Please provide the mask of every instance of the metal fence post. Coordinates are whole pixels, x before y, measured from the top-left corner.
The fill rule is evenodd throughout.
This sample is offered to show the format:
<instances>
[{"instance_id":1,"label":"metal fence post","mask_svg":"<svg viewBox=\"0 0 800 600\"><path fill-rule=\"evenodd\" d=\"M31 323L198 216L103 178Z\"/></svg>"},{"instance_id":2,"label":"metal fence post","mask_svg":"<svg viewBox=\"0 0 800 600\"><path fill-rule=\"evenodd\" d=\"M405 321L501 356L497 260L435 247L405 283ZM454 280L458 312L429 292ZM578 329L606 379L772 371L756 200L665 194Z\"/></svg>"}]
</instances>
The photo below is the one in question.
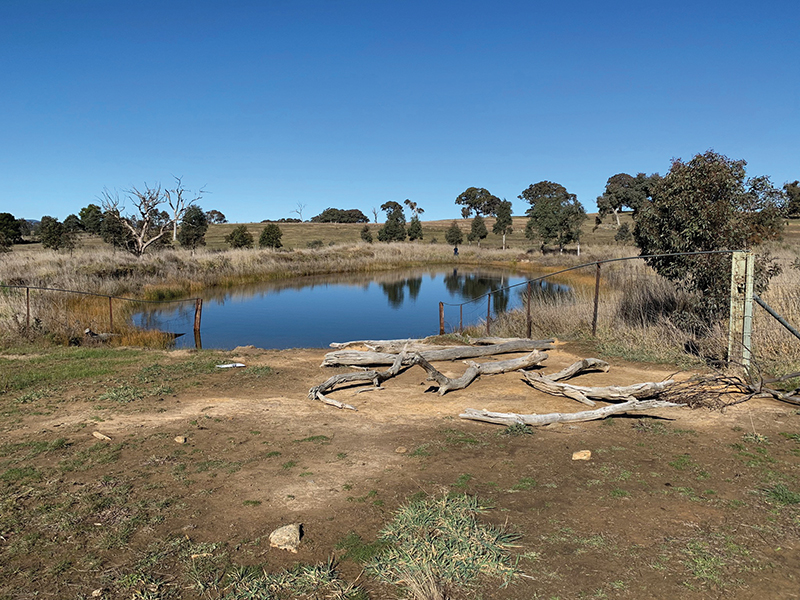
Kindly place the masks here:
<instances>
[{"instance_id":1,"label":"metal fence post","mask_svg":"<svg viewBox=\"0 0 800 600\"><path fill-rule=\"evenodd\" d=\"M459 333L463 333L463 303L459 305Z\"/></svg>"},{"instance_id":2,"label":"metal fence post","mask_svg":"<svg viewBox=\"0 0 800 600\"><path fill-rule=\"evenodd\" d=\"M26 286L26 333L30 335L30 288Z\"/></svg>"},{"instance_id":3,"label":"metal fence post","mask_svg":"<svg viewBox=\"0 0 800 600\"><path fill-rule=\"evenodd\" d=\"M113 333L113 313L112 302L112 298L110 295L108 299L109 301L109 333Z\"/></svg>"}]
</instances>

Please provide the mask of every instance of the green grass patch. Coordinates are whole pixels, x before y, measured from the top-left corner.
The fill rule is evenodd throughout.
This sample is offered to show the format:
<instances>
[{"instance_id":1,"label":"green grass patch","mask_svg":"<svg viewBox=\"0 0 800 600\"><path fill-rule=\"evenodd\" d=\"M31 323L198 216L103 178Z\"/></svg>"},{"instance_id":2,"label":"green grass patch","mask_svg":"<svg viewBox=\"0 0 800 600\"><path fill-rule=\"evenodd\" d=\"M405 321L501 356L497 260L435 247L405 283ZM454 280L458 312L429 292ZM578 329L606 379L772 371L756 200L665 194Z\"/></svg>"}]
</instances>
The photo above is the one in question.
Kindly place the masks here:
<instances>
[{"instance_id":1,"label":"green grass patch","mask_svg":"<svg viewBox=\"0 0 800 600\"><path fill-rule=\"evenodd\" d=\"M782 505L795 505L800 504L800 493L791 491L784 484L778 484L766 490L767 497L772 501Z\"/></svg>"},{"instance_id":2,"label":"green grass patch","mask_svg":"<svg viewBox=\"0 0 800 600\"><path fill-rule=\"evenodd\" d=\"M459 587L467 588L475 584L479 576L498 578L508 584L518 573L515 562L507 551L519 537L503 529L481 524L475 516L487 509L476 498L464 495L425 498L407 503L396 512L392 520L380 533L379 540L387 546L367 564L366 570L379 580L401 586L410 595L418 597L439 597L431 593ZM430 590L431 596L424 596L417 593L421 590Z\"/></svg>"}]
</instances>

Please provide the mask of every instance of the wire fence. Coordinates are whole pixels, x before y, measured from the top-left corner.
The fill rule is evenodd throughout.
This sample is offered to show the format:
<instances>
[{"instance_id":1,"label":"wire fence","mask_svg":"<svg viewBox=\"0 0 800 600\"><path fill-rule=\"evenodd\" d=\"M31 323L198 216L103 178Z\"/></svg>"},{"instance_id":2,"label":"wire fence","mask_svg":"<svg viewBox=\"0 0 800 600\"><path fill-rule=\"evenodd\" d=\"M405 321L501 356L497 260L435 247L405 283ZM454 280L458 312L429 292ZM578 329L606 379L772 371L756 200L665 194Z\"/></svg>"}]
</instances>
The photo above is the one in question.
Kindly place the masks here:
<instances>
[{"instance_id":1,"label":"wire fence","mask_svg":"<svg viewBox=\"0 0 800 600\"><path fill-rule=\"evenodd\" d=\"M194 307L194 320L189 326L194 333L196 342L199 347L202 300L198 298L175 300L144 300L73 290L32 286L0 284L0 315L9 329L23 336L47 335L76 345L85 339L99 338L104 341L113 338L126 339L148 337L168 339L188 333L185 310L175 323L160 320L158 329L154 329L146 320L133 324L132 317L148 306L155 305L182 304L187 306L187 311Z\"/></svg>"}]
</instances>

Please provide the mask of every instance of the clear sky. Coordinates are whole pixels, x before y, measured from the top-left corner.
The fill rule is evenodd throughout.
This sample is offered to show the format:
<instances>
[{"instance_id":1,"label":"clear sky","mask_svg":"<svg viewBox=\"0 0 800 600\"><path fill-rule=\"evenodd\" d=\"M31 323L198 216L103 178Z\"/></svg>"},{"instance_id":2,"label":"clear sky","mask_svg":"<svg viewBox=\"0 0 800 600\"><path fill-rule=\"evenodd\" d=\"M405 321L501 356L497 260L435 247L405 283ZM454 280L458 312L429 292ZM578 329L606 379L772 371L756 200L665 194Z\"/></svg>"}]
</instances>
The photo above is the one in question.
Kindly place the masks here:
<instances>
[{"instance_id":1,"label":"clear sky","mask_svg":"<svg viewBox=\"0 0 800 600\"><path fill-rule=\"evenodd\" d=\"M104 188L121 191L144 183L170 185L174 174L190 189L207 188L201 207L222 211L232 223L291 217L300 203L305 220L329 207L359 209L368 215L385 201L411 199L425 209L424 219L458 218L455 197L472 185L513 201L515 215L528 208L517 196L530 184L546 179L563 184L591 213L611 174L667 172L672 158L688 159L709 149L748 162L748 175L769 175L777 186L800 178L800 3L793 1L559 1L216 0L0 0L0 211L35 220L46 214L61 219L98 199Z\"/></svg>"}]
</instances>

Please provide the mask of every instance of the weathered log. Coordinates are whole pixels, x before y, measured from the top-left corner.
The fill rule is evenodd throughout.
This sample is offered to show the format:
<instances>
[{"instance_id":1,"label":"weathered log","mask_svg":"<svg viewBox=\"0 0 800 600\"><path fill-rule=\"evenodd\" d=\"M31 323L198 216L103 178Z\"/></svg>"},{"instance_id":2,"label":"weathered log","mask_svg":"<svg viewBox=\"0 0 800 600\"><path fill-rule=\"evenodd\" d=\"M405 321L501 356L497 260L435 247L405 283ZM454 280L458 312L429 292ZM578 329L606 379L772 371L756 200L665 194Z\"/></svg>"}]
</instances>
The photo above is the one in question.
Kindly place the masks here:
<instances>
[{"instance_id":1,"label":"weathered log","mask_svg":"<svg viewBox=\"0 0 800 600\"><path fill-rule=\"evenodd\" d=\"M458 346L424 351L419 354L429 361L451 361L517 352L527 352L552 348L554 340L518 340L501 344L477 347L469 346ZM346 350L327 353L321 366L367 366L392 364L396 358L395 354L375 352L365 352ZM412 362L412 358L408 356L403 360L407 363Z\"/></svg>"},{"instance_id":2,"label":"weathered log","mask_svg":"<svg viewBox=\"0 0 800 600\"><path fill-rule=\"evenodd\" d=\"M438 392L441 396L450 391L464 389L482 374L498 374L530 368L539 364L547 359L547 354L536 350L524 357L481 364L471 361L467 361L468 368L459 378L449 378L432 366L429 361L417 353L413 358L413 364L421 366L428 372L428 379L437 383L439 387Z\"/></svg>"},{"instance_id":3,"label":"weathered log","mask_svg":"<svg viewBox=\"0 0 800 600\"><path fill-rule=\"evenodd\" d=\"M341 350L357 346L367 347L370 351L396 354L404 350L412 352L417 351L422 351L442 347L430 343L426 343L426 339L420 338L411 338L407 339L387 340L358 340L339 343L335 342L331 343L329 347Z\"/></svg>"},{"instance_id":4,"label":"weathered log","mask_svg":"<svg viewBox=\"0 0 800 600\"><path fill-rule=\"evenodd\" d=\"M341 408L345 408L353 410L358 410L354 407L326 397L324 394L330 391L337 385L344 383L351 383L364 381L373 383L376 388L380 386L383 381L395 376L400 372L407 353L403 352L395 356L395 360L390 368L382 372L371 370L352 373L338 374L331 377L322 384L312 387L309 391L308 395L309 399L318 399L325 403Z\"/></svg>"},{"instance_id":5,"label":"weathered log","mask_svg":"<svg viewBox=\"0 0 800 600\"><path fill-rule=\"evenodd\" d=\"M528 383L537 390L553 395L559 395L574 399L589 406L596 406L591 398L599 400L619 400L628 401L654 397L676 382L672 380L661 382L650 382L640 383L628 386L588 387L555 382L548 377L536 372L525 372L524 375Z\"/></svg>"},{"instance_id":6,"label":"weathered log","mask_svg":"<svg viewBox=\"0 0 800 600\"><path fill-rule=\"evenodd\" d=\"M595 371L608 372L610 366L607 362L594 358L587 358L576 362L556 373L552 374L547 374L546 377L553 382L568 379L582 373L589 371Z\"/></svg>"},{"instance_id":7,"label":"weathered log","mask_svg":"<svg viewBox=\"0 0 800 600\"><path fill-rule=\"evenodd\" d=\"M610 405L593 410L573 413L525 414L493 412L468 408L461 414L460 418L505 425L513 425L519 423L532 426L541 426L556 423L577 422L602 419L611 415L644 410L682 406L681 404L656 400L639 401L634 399L623 403Z\"/></svg>"}]
</instances>

